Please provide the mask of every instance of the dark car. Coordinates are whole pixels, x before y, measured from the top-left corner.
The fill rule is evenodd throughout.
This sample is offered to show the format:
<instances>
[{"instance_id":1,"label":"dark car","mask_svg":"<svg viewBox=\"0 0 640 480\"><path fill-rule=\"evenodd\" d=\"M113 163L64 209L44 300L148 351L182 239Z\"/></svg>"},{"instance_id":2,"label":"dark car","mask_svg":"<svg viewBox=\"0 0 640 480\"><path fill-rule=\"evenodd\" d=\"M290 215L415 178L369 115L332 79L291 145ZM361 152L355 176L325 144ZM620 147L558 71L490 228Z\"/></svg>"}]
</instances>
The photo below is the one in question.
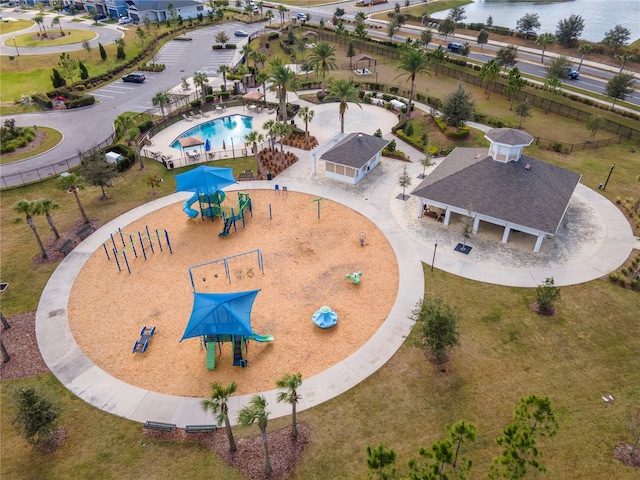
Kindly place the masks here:
<instances>
[{"instance_id":1,"label":"dark car","mask_svg":"<svg viewBox=\"0 0 640 480\"><path fill-rule=\"evenodd\" d=\"M93 16L93 20L96 21L102 20L107 18L107 15L99 13L100 14L96 14Z\"/></svg>"},{"instance_id":2,"label":"dark car","mask_svg":"<svg viewBox=\"0 0 640 480\"><path fill-rule=\"evenodd\" d=\"M579 71L576 70L571 67L566 67L566 71L567 75L570 79L578 79L579 77Z\"/></svg>"},{"instance_id":3,"label":"dark car","mask_svg":"<svg viewBox=\"0 0 640 480\"><path fill-rule=\"evenodd\" d=\"M142 83L145 81L145 75L141 73L132 73L122 77L123 82Z\"/></svg>"},{"instance_id":4,"label":"dark car","mask_svg":"<svg viewBox=\"0 0 640 480\"><path fill-rule=\"evenodd\" d=\"M234 32L234 36L237 37L248 37L249 35L246 31L242 30L237 30Z\"/></svg>"}]
</instances>

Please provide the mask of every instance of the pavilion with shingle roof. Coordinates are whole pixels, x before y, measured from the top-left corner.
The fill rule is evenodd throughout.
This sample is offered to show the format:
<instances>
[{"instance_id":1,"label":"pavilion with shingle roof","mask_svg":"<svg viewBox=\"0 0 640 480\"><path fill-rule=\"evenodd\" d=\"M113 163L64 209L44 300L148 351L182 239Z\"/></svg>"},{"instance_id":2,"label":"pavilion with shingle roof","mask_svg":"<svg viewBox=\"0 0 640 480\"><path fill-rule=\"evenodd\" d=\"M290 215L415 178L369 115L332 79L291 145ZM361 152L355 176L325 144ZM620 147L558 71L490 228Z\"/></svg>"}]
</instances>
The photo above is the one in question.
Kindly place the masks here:
<instances>
[{"instance_id":1,"label":"pavilion with shingle roof","mask_svg":"<svg viewBox=\"0 0 640 480\"><path fill-rule=\"evenodd\" d=\"M502 128L490 130L485 136L491 143L488 153L485 148L455 148L431 174L426 177L411 193L420 199L419 214L420 218L427 207L433 206L444 210L444 224L449 225L451 212L474 218L473 233L477 233L480 220L505 227L502 242L507 243L511 229L537 236L533 253L539 253L544 238L555 235L561 224L581 175L522 154L524 148L532 143L533 137L519 130Z\"/></svg>"}]
</instances>

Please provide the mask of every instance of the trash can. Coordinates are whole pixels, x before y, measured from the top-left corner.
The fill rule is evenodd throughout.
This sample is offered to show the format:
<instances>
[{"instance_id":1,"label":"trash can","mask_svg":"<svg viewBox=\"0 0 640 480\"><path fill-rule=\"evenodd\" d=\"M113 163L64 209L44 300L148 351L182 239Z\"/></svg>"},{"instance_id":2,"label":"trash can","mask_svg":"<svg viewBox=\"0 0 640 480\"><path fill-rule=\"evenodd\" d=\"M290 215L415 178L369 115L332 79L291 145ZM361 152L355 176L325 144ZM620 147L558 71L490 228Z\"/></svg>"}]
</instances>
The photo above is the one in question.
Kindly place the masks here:
<instances>
[{"instance_id":1,"label":"trash can","mask_svg":"<svg viewBox=\"0 0 640 480\"><path fill-rule=\"evenodd\" d=\"M267 180L272 180L272 173L271 171L267 171L266 176L267 176Z\"/></svg>"},{"instance_id":2,"label":"trash can","mask_svg":"<svg viewBox=\"0 0 640 480\"><path fill-rule=\"evenodd\" d=\"M598 190L602 190L603 186L603 184L601 183L599 184L598 185Z\"/></svg>"},{"instance_id":3,"label":"trash can","mask_svg":"<svg viewBox=\"0 0 640 480\"><path fill-rule=\"evenodd\" d=\"M173 169L174 168L174 164L172 160L168 160L167 164L169 169Z\"/></svg>"}]
</instances>

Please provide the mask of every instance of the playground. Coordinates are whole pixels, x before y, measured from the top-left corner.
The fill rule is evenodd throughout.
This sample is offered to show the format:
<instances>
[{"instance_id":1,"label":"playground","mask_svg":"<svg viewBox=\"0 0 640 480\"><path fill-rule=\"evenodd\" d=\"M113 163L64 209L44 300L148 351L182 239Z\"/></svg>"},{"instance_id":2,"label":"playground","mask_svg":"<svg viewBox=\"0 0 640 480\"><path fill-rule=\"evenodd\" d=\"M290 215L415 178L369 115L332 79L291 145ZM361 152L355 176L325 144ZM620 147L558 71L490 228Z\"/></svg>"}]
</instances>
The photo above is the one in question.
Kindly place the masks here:
<instances>
[{"instance_id":1,"label":"playground","mask_svg":"<svg viewBox=\"0 0 640 480\"><path fill-rule=\"evenodd\" d=\"M189 217L179 202L146 215L131 224L119 226L128 233L149 229L169 232L173 252L157 251L146 259L130 257L131 274L117 269L106 257L102 248L96 250L81 270L72 288L68 307L70 327L79 346L94 363L111 375L134 386L166 394L194 397L208 397L211 382L227 383L236 381L239 395L272 389L276 379L287 373L300 371L304 378L309 378L347 358L366 343L382 324L394 304L398 291L398 268L393 250L385 237L372 222L355 211L329 200L290 191L250 190L252 213L223 236L224 221L219 217ZM209 344L216 348L215 368L208 371L207 350L201 336L182 339L192 312L194 291L203 294L228 294L257 290L250 317L251 327L256 336L241 347L246 367L234 366L233 342ZM320 329L311 318L324 305L337 314L337 325ZM132 353L132 345L141 338L141 327L156 328L143 353ZM354 283L345 275L362 272L361 283ZM237 202L238 194L232 191L226 195ZM263 341L271 335L274 341Z\"/></svg>"}]
</instances>

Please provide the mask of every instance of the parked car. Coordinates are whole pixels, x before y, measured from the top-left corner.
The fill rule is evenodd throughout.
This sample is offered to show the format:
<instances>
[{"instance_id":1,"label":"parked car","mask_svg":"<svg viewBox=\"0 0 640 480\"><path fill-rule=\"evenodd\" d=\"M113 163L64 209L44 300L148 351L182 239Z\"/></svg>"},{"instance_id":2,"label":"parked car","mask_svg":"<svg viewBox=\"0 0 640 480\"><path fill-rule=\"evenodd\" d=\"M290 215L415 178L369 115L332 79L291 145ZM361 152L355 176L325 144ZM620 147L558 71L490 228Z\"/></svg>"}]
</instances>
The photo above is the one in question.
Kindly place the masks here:
<instances>
[{"instance_id":1,"label":"parked car","mask_svg":"<svg viewBox=\"0 0 640 480\"><path fill-rule=\"evenodd\" d=\"M243 30L237 30L234 32L234 36L237 37L248 37L249 35L250 34Z\"/></svg>"},{"instance_id":2,"label":"parked car","mask_svg":"<svg viewBox=\"0 0 640 480\"><path fill-rule=\"evenodd\" d=\"M145 80L145 75L142 73L138 72L134 72L126 75L122 77L123 82L136 83L143 83Z\"/></svg>"},{"instance_id":3,"label":"parked car","mask_svg":"<svg viewBox=\"0 0 640 480\"><path fill-rule=\"evenodd\" d=\"M96 21L102 20L107 18L107 15L100 13L93 15L93 20Z\"/></svg>"},{"instance_id":4,"label":"parked car","mask_svg":"<svg viewBox=\"0 0 640 480\"><path fill-rule=\"evenodd\" d=\"M578 79L579 77L579 71L576 70L571 67L566 67L566 71L569 78L572 79Z\"/></svg>"},{"instance_id":5,"label":"parked car","mask_svg":"<svg viewBox=\"0 0 640 480\"><path fill-rule=\"evenodd\" d=\"M128 24L133 23L133 18L129 17L121 17L118 22L119 24L124 25Z\"/></svg>"},{"instance_id":6,"label":"parked car","mask_svg":"<svg viewBox=\"0 0 640 480\"><path fill-rule=\"evenodd\" d=\"M307 20L307 15L304 13L297 13L296 18L303 21Z\"/></svg>"}]
</instances>

